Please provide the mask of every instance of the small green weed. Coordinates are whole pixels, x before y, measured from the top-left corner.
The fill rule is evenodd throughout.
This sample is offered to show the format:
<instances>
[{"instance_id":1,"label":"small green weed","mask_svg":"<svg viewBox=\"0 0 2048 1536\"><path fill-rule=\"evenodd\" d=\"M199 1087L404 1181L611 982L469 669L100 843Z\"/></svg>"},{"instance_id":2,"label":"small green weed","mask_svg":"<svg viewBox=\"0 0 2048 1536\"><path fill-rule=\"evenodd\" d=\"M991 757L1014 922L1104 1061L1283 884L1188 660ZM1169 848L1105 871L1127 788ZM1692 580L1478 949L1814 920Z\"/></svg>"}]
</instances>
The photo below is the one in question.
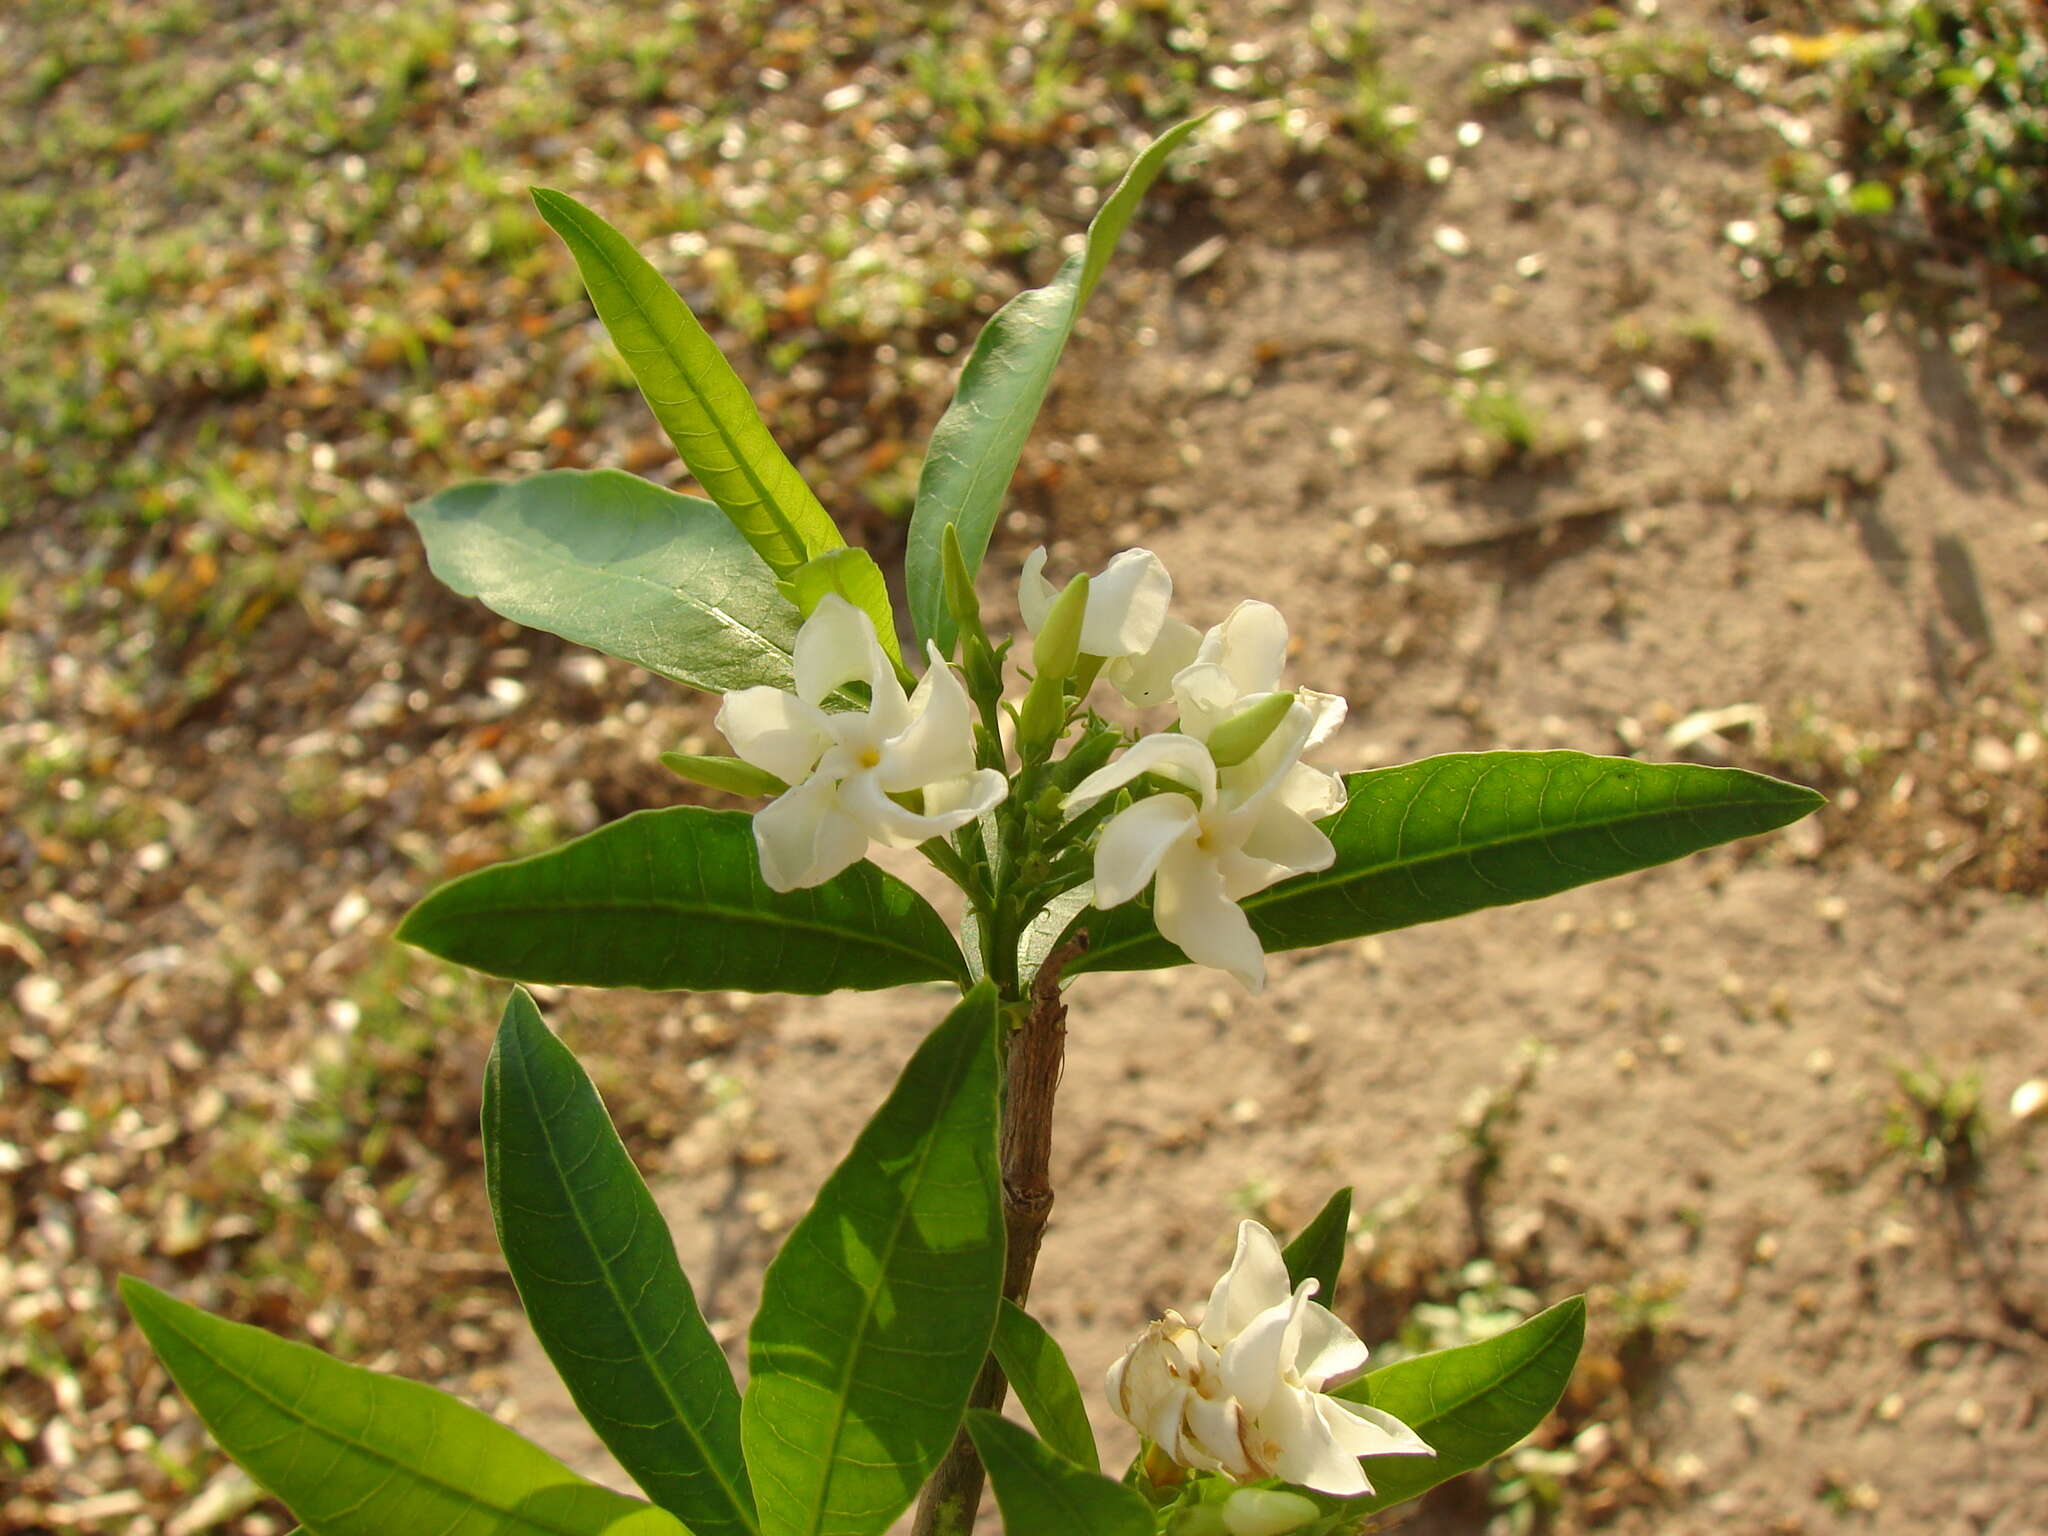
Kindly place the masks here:
<instances>
[{"instance_id":1,"label":"small green weed","mask_svg":"<svg viewBox=\"0 0 2048 1536\"><path fill-rule=\"evenodd\" d=\"M1884 1133L1884 1146L1908 1160L1916 1172L1934 1184L1951 1187L1970 1181L1981 1168L1986 1136L1981 1100L1981 1075L1974 1067L1949 1076L1928 1062L1916 1067L1902 1065L1895 1070L1900 1098L1889 1107Z\"/></svg>"}]
</instances>

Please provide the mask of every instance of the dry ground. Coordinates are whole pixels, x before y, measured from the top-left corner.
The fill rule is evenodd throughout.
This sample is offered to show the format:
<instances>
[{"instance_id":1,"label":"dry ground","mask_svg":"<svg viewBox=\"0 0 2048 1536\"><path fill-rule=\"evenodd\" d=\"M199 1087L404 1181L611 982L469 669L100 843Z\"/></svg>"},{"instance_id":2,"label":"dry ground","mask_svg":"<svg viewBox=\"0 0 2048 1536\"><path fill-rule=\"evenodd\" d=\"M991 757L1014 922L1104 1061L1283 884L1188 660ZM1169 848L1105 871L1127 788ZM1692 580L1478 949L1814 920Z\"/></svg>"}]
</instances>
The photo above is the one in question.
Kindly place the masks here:
<instances>
[{"instance_id":1,"label":"dry ground","mask_svg":"<svg viewBox=\"0 0 2048 1536\"><path fill-rule=\"evenodd\" d=\"M1298 1223L1339 1183L1355 1183L1363 1215L1341 1304L1371 1342L1454 1326L1428 1304L1515 1310L1590 1289L1595 1336L1547 1449L1430 1500L1418 1529L2033 1533L2048 1528L2048 1221L2041 1126L2005 1112L2014 1087L2048 1070L2048 752L2048 473L2037 316L2000 287L1759 293L1726 229L1754 215L1780 129L1741 94L1718 116L1655 121L1571 89L1469 105L1472 72L1501 56L1510 7L1379 6L1384 67L1425 110L1406 170L1353 204L1335 167L1249 129L1140 226L1079 335L984 582L993 605L1035 542L1071 569L1141 541L1167 560L1184 616L1211 622L1245 594L1276 601L1296 624L1299 680L1352 699L1332 768L1507 744L1732 760L1820 785L1831 807L1778 837L1548 902L1280 961L1260 999L1200 972L1078 983L1057 1141L1059 1199L1033 1300L1089 1383L1151 1313L1204 1295L1240 1212ZM183 702L125 692L91 617L216 570L87 562L45 500L0 545L26 581L7 618L10 741L29 771L9 788L8 1041L0 1530L200 1531L208 1497L240 1532L283 1528L216 1467L105 1297L110 1272L136 1268L184 1294L462 1390L601 1471L519 1328L476 1196L475 1081L492 1018L491 989L390 953L382 935L434 879L674 796L652 759L709 729L704 705L439 596L389 509L292 539L294 590L249 620L238 684ZM762 1263L942 1000L843 996L818 1003L575 994L549 1000L550 1016L591 1062L664 1202L715 1323L738 1346ZM1302 19L1286 7L1215 7L1216 46L1285 42ZM1922 1065L1949 1084L1981 1080L1982 1113L1923 1116L1899 1076ZM1747 16L1700 0L1657 17L1741 52ZM834 485L865 484L876 443L830 446L823 421L804 436ZM591 407L590 442L636 442L639 402L611 387ZM944 380L889 407L928 426Z\"/></svg>"}]
</instances>

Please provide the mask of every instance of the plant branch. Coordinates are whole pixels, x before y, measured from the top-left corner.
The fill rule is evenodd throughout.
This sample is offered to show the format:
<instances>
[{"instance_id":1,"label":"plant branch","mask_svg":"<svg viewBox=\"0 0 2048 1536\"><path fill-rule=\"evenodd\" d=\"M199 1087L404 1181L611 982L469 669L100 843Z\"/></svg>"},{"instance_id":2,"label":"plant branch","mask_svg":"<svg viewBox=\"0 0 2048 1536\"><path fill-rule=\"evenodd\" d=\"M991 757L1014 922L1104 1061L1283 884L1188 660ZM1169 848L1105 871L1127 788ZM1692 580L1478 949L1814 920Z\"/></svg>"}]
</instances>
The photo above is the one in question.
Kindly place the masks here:
<instances>
[{"instance_id":1,"label":"plant branch","mask_svg":"<svg viewBox=\"0 0 2048 1536\"><path fill-rule=\"evenodd\" d=\"M1023 1022L1008 1041L1000 1145L1001 1184L1007 1247L1003 1297L1021 1306L1026 1302L1054 1195L1049 1174L1054 1099L1063 1069L1066 1007L1060 996L1060 977L1066 965L1086 951L1090 939L1083 930L1056 947L1033 978ZM964 1428L922 1491L911 1536L969 1536L980 1502L985 1472ZM992 1354L985 1360L967 1406L995 1410L1001 1406L1009 1384Z\"/></svg>"}]
</instances>

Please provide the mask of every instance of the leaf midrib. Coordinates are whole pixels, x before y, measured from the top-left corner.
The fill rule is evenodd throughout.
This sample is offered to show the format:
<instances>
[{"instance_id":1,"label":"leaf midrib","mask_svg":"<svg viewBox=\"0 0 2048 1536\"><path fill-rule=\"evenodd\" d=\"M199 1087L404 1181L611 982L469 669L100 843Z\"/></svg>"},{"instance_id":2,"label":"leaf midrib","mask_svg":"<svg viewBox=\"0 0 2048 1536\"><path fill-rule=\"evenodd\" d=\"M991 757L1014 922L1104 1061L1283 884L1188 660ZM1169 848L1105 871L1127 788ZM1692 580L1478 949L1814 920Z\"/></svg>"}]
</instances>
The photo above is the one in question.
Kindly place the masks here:
<instances>
[{"instance_id":1,"label":"leaf midrib","mask_svg":"<svg viewBox=\"0 0 2048 1536\"><path fill-rule=\"evenodd\" d=\"M585 1536L582 1532L566 1526L544 1525L516 1509L457 1486L352 1437L306 1417L301 1410L275 1396L256 1378L246 1375L210 1349L205 1341L184 1328L174 1312L158 1311L157 1319L193 1348L218 1371L266 1403L302 1431L353 1450L397 1474L405 1475L454 1499L484 1509L544 1536ZM556 1487L597 1486L564 1470L564 1481L546 1484L529 1491L534 1494Z\"/></svg>"},{"instance_id":2,"label":"leaf midrib","mask_svg":"<svg viewBox=\"0 0 2048 1536\"><path fill-rule=\"evenodd\" d=\"M848 1350L846 1366L837 1390L824 1465L827 1473L818 1486L818 1502L813 1505L802 1536L819 1536L826 1513L823 1498L846 1422L848 1390L854 1378L858 1350ZM881 1272L887 1274L908 1220L911 1202L907 1199L900 1204L883 1253ZM983 1042L978 1040L959 1054L945 1087L949 1098L958 1091L960 1081L970 1070ZM939 1139L937 1120L930 1130L920 1138L921 1144L914 1171L913 1185L920 1184ZM882 1286L878 1285L863 1295L860 1317L854 1335L856 1339L865 1339ZM982 1019L978 1022L992 1026L993 1020Z\"/></svg>"},{"instance_id":3,"label":"leaf midrib","mask_svg":"<svg viewBox=\"0 0 2048 1536\"><path fill-rule=\"evenodd\" d=\"M1298 877L1242 900L1240 907L1252 918L1263 908L1307 895L1317 894L1388 873L1558 836L1666 818L1742 808L1793 804L1792 798L1757 797L1720 800L1695 806L1664 806L1649 810L1576 821L1564 825L1509 834L1478 843L1436 850L1414 858L1397 858L1328 876ZM1101 958L1155 942L1165 942L1155 930L1094 948L1076 969L1084 971L1100 969Z\"/></svg>"},{"instance_id":4,"label":"leaf midrib","mask_svg":"<svg viewBox=\"0 0 2048 1536\"><path fill-rule=\"evenodd\" d=\"M722 628L742 636L786 664L785 669L793 671L793 653L718 605L690 595L685 587L640 574L621 570L614 566L582 561L555 552L542 543L533 543L500 529L500 536L522 551L534 554L556 567L619 582L643 586L709 617ZM684 681L688 679L677 676L675 680Z\"/></svg>"},{"instance_id":5,"label":"leaf midrib","mask_svg":"<svg viewBox=\"0 0 2048 1536\"><path fill-rule=\"evenodd\" d=\"M583 227L580 215L585 211L571 201L572 215L583 237L655 337L656 342L694 396L699 409L733 459L736 469L757 496L758 504L795 553L794 564L800 565L810 552L807 544L763 480L755 473L751 459L739 447L721 414L715 410L689 362L672 344L646 304L642 302L602 241ZM687 464L689 458L679 443L674 445ZM769 439L770 450L779 454L781 449Z\"/></svg>"},{"instance_id":6,"label":"leaf midrib","mask_svg":"<svg viewBox=\"0 0 2048 1536\"><path fill-rule=\"evenodd\" d=\"M692 903L651 899L644 901L559 901L479 906L438 919L451 925L487 919L548 917L569 913L593 914L642 912L651 909L683 917L702 915L728 919L756 927L787 930L852 940L915 958L934 961L948 959L871 930L842 929L817 921L800 921L743 908L730 908L711 903ZM948 974L957 976L959 968L948 965Z\"/></svg>"},{"instance_id":7,"label":"leaf midrib","mask_svg":"<svg viewBox=\"0 0 2048 1536\"><path fill-rule=\"evenodd\" d=\"M676 1422L682 1426L726 1496L742 1525L749 1531L759 1531L758 1521L749 1515L747 1506L700 1431L688 1415L641 1330L637 1316L626 1301L584 1215L583 1207L560 1161L548 1118L542 1114L534 1091L529 1052L521 1046L521 1075L548 1160L586 1245L604 1277L604 1282L672 1413Z\"/></svg>"},{"instance_id":8,"label":"leaf midrib","mask_svg":"<svg viewBox=\"0 0 2048 1536\"><path fill-rule=\"evenodd\" d=\"M1564 1303L1554 1310L1561 1314L1552 1328L1525 1357L1502 1374L1473 1387L1450 1403L1433 1409L1429 1415L1411 1422L1409 1427L1417 1429L1436 1424L1458 1412L1477 1398L1518 1377L1539 1364L1569 1323L1582 1312L1583 1308L1571 1309ZM1367 1406L1376 1406L1370 1394L1370 1375L1360 1383L1368 1390L1363 1400Z\"/></svg>"}]
</instances>

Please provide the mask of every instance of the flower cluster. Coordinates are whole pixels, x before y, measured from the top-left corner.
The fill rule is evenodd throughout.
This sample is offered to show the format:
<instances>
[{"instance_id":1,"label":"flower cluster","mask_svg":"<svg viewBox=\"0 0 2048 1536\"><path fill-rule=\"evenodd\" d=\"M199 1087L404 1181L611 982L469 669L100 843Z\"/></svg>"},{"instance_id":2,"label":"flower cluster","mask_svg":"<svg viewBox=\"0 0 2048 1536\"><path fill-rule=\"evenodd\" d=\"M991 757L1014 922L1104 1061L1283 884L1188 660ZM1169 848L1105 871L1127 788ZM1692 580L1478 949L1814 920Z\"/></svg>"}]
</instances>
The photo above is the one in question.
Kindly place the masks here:
<instances>
[{"instance_id":1,"label":"flower cluster","mask_svg":"<svg viewBox=\"0 0 2048 1536\"><path fill-rule=\"evenodd\" d=\"M791 786L754 817L754 832L766 884L779 892L821 884L862 858L872 843L908 848L954 831L1001 802L1008 782L997 769L976 769L970 703L958 677L931 646L927 674L907 698L866 614L835 594L827 594L799 632L794 653L795 693L759 685L725 695L715 722L741 759ZM825 702L851 682L867 686L867 707L828 712Z\"/></svg>"},{"instance_id":2,"label":"flower cluster","mask_svg":"<svg viewBox=\"0 0 2048 1536\"><path fill-rule=\"evenodd\" d=\"M1249 1219L1240 1225L1234 1262L1215 1286L1200 1324L1192 1327L1176 1311L1153 1323L1106 1374L1111 1406L1173 1462L1196 1471L1218 1472L1239 1481L1270 1477L1338 1496L1372 1491L1358 1457L1395 1454L1434 1455L1434 1450L1401 1421L1378 1409L1328 1394L1328 1385L1359 1370L1367 1361L1366 1347L1338 1317L1312 1299L1315 1280L1291 1288L1279 1243L1265 1227Z\"/></svg>"},{"instance_id":3,"label":"flower cluster","mask_svg":"<svg viewBox=\"0 0 2048 1536\"><path fill-rule=\"evenodd\" d=\"M1156 927L1193 961L1228 971L1254 992L1264 984L1264 954L1241 902L1283 878L1330 867L1336 853L1316 821L1342 808L1345 790L1337 777L1300 761L1342 723L1346 704L1336 696L1280 687L1289 631L1276 608L1248 600L1205 634L1169 616L1172 580L1153 552L1126 549L1079 591L1048 582L1042 547L1024 562L1018 602L1027 627L1043 639L1056 608L1071 596L1082 611L1067 615L1079 694L1098 676L1137 708L1172 704L1178 715L1173 729L1138 738L1122 755L1072 784L1059 807L1070 820L1124 791L1133 797L1104 820L1095 835L1091 903L1101 909L1132 900L1151 886ZM923 681L907 699L865 613L828 595L798 633L795 694L758 686L728 695L717 719L741 760L784 789L754 822L764 878L777 891L820 884L860 858L874 841L902 848L948 834L1001 803L1010 788L1004 771L977 765L973 699L934 646ZM827 710L827 700L850 684L866 685L865 709Z\"/></svg>"}]
</instances>

